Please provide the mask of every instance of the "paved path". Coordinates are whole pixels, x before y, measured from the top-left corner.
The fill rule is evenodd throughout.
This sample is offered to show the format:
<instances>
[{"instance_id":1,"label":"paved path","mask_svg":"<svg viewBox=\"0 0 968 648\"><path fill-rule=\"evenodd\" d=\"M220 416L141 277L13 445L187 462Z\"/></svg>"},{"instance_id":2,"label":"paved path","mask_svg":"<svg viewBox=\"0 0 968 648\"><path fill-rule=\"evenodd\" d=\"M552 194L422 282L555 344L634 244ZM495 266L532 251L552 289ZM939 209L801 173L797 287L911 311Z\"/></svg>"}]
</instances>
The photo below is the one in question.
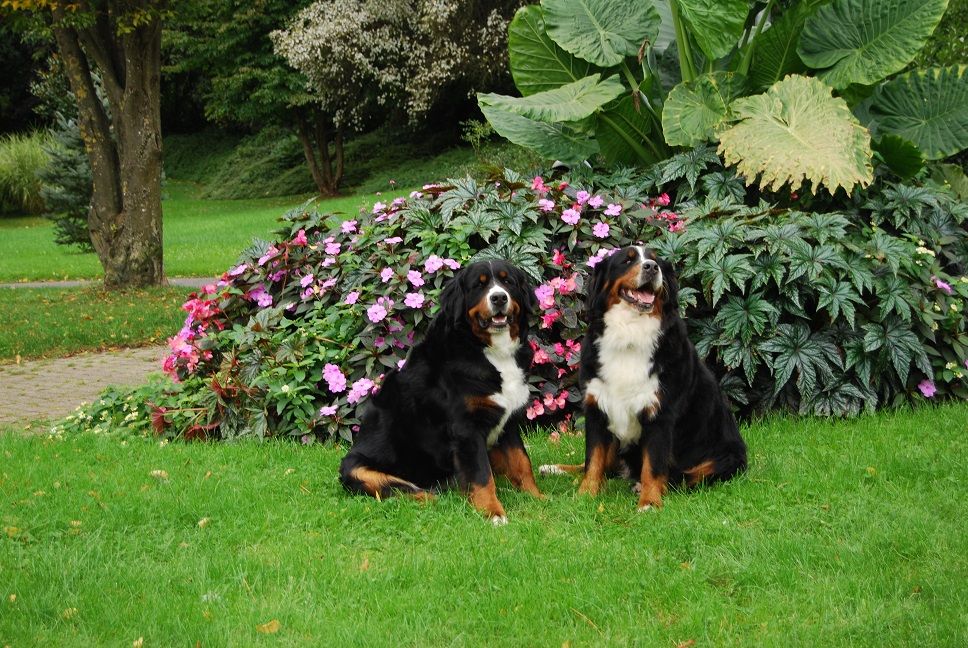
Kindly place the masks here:
<instances>
[{"instance_id":1,"label":"paved path","mask_svg":"<svg viewBox=\"0 0 968 648\"><path fill-rule=\"evenodd\" d=\"M84 287L102 284L101 280L65 280L63 281L33 281L9 283L0 283L0 288L65 288ZM199 288L204 285L217 282L216 278L194 277L173 277L168 279L168 283L173 286L178 286L195 288Z\"/></svg>"},{"instance_id":2,"label":"paved path","mask_svg":"<svg viewBox=\"0 0 968 648\"><path fill-rule=\"evenodd\" d=\"M161 371L161 358L167 350L163 345L144 348L82 354L66 358L30 361L26 361L19 365L0 365L0 425L20 424L48 418L60 418L69 414L82 402L90 402L108 385L140 385L149 373Z\"/></svg>"}]
</instances>

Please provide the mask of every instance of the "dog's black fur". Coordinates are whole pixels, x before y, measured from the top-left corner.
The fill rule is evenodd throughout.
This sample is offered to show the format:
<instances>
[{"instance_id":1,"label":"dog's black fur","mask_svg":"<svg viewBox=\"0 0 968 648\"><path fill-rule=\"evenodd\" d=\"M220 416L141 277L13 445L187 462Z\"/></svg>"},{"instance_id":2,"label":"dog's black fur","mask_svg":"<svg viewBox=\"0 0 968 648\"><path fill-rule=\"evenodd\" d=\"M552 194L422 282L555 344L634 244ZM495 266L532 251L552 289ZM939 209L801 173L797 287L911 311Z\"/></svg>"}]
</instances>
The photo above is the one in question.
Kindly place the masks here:
<instances>
[{"instance_id":1,"label":"dog's black fur","mask_svg":"<svg viewBox=\"0 0 968 648\"><path fill-rule=\"evenodd\" d=\"M531 283L522 271L504 260L478 262L460 271L441 292L441 307L422 341L413 347L402 370L389 372L379 392L364 405L354 444L340 466L340 480L348 491L381 498L397 493L429 498L431 490L455 481L468 492L472 504L496 523L506 522L505 511L496 496L493 474L504 474L521 489L540 497L519 431L529 394L525 378L533 356L527 340L529 314L537 305Z\"/></svg>"},{"instance_id":2,"label":"dog's black fur","mask_svg":"<svg viewBox=\"0 0 968 648\"><path fill-rule=\"evenodd\" d=\"M747 466L746 446L716 378L699 358L679 312L677 279L671 265L643 246L625 247L596 265L587 290L587 316L589 324L582 346L580 379L585 395L586 463L580 466L542 467L542 472L585 470L579 491L597 495L606 475L627 471L641 483L639 509L662 505L661 498L669 483L693 485L729 479Z\"/></svg>"}]
</instances>

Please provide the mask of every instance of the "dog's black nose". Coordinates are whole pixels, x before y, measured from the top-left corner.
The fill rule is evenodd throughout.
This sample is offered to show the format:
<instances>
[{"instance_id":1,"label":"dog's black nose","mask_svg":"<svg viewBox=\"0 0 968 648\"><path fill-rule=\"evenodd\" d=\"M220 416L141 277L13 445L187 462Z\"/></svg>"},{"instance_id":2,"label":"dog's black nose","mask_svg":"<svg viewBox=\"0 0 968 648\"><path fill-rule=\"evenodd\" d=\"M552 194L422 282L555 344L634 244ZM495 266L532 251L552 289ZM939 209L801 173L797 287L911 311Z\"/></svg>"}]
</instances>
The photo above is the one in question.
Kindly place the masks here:
<instances>
[{"instance_id":1,"label":"dog's black nose","mask_svg":"<svg viewBox=\"0 0 968 648\"><path fill-rule=\"evenodd\" d=\"M648 274L654 274L658 269L658 263L654 260L650 259L646 259L643 263L643 270Z\"/></svg>"},{"instance_id":2,"label":"dog's black nose","mask_svg":"<svg viewBox=\"0 0 968 648\"><path fill-rule=\"evenodd\" d=\"M491 305L496 308L502 308L506 306L508 302L508 295L504 292L496 292L491 294L489 298Z\"/></svg>"}]
</instances>

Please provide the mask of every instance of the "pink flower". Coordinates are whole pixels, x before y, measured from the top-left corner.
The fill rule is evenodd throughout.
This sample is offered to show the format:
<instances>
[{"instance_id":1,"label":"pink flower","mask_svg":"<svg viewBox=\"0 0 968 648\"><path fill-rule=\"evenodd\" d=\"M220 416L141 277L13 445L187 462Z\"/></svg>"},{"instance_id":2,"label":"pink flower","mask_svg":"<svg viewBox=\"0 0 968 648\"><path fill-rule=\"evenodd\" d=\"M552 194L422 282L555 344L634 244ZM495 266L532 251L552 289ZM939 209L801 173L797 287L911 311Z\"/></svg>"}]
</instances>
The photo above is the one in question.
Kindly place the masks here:
<instances>
[{"instance_id":1,"label":"pink flower","mask_svg":"<svg viewBox=\"0 0 968 648\"><path fill-rule=\"evenodd\" d=\"M552 261L555 265L560 266L564 266L566 262L566 258L563 252L557 249L554 249L553 254Z\"/></svg>"},{"instance_id":2,"label":"pink flower","mask_svg":"<svg viewBox=\"0 0 968 648\"><path fill-rule=\"evenodd\" d=\"M529 420L533 420L539 416L544 415L544 407L541 401L536 399L531 406L526 409L526 416Z\"/></svg>"},{"instance_id":3,"label":"pink flower","mask_svg":"<svg viewBox=\"0 0 968 648\"><path fill-rule=\"evenodd\" d=\"M684 231L685 227L683 221L677 221L672 223L668 227L668 231L673 233L677 233L683 231Z\"/></svg>"},{"instance_id":4,"label":"pink flower","mask_svg":"<svg viewBox=\"0 0 968 648\"><path fill-rule=\"evenodd\" d=\"M588 192L583 190L579 190L576 195L576 199L579 205L583 205L589 200L590 196Z\"/></svg>"},{"instance_id":5,"label":"pink flower","mask_svg":"<svg viewBox=\"0 0 968 648\"><path fill-rule=\"evenodd\" d=\"M563 221L570 225L575 225L579 222L580 218L580 213L574 209L567 209L562 213L561 218Z\"/></svg>"},{"instance_id":6,"label":"pink flower","mask_svg":"<svg viewBox=\"0 0 968 648\"><path fill-rule=\"evenodd\" d=\"M452 270L456 270L460 269L461 265L458 261L448 258L444 258L443 262L445 266Z\"/></svg>"},{"instance_id":7,"label":"pink flower","mask_svg":"<svg viewBox=\"0 0 968 648\"><path fill-rule=\"evenodd\" d=\"M405 298L404 303L408 306L415 309L420 308L423 306L425 298L423 294L418 292L419 293L407 293Z\"/></svg>"},{"instance_id":8,"label":"pink flower","mask_svg":"<svg viewBox=\"0 0 968 648\"><path fill-rule=\"evenodd\" d=\"M406 201L406 199L402 197L396 197L391 203L391 209L399 209ZM394 181L391 180L391 184L395 184Z\"/></svg>"},{"instance_id":9,"label":"pink flower","mask_svg":"<svg viewBox=\"0 0 968 648\"><path fill-rule=\"evenodd\" d=\"M591 207L596 209L600 207L604 202L603 197L596 195L588 200L588 205Z\"/></svg>"},{"instance_id":10,"label":"pink flower","mask_svg":"<svg viewBox=\"0 0 968 648\"><path fill-rule=\"evenodd\" d=\"M377 323L383 320L387 315L387 309L380 303L369 306L367 310L367 315L369 320L374 323Z\"/></svg>"},{"instance_id":11,"label":"pink flower","mask_svg":"<svg viewBox=\"0 0 968 648\"><path fill-rule=\"evenodd\" d=\"M328 255L336 255L340 253L341 249L341 244L334 242L328 242L325 247L325 253Z\"/></svg>"},{"instance_id":12,"label":"pink flower","mask_svg":"<svg viewBox=\"0 0 968 648\"><path fill-rule=\"evenodd\" d=\"M323 282L322 287L323 290L327 290L337 284L337 279L334 277L330 277Z\"/></svg>"},{"instance_id":13,"label":"pink flower","mask_svg":"<svg viewBox=\"0 0 968 648\"><path fill-rule=\"evenodd\" d=\"M273 298L266 290L264 286L260 285L249 292L249 299L256 301L258 306L264 308L272 305Z\"/></svg>"},{"instance_id":14,"label":"pink flower","mask_svg":"<svg viewBox=\"0 0 968 648\"><path fill-rule=\"evenodd\" d=\"M420 272L416 270L410 270L407 275L408 281L415 287L420 287L424 285L424 281Z\"/></svg>"},{"instance_id":15,"label":"pink flower","mask_svg":"<svg viewBox=\"0 0 968 648\"><path fill-rule=\"evenodd\" d=\"M305 246L308 242L305 231L304 229L299 229L297 234L291 242L292 245L299 246Z\"/></svg>"},{"instance_id":16,"label":"pink flower","mask_svg":"<svg viewBox=\"0 0 968 648\"><path fill-rule=\"evenodd\" d=\"M436 255L432 255L426 260L424 268L425 272L432 274L443 267L444 262L441 258Z\"/></svg>"},{"instance_id":17,"label":"pink flower","mask_svg":"<svg viewBox=\"0 0 968 648\"><path fill-rule=\"evenodd\" d=\"M398 370L402 370L406 363L406 358L399 360L396 365Z\"/></svg>"},{"instance_id":18,"label":"pink flower","mask_svg":"<svg viewBox=\"0 0 968 648\"><path fill-rule=\"evenodd\" d=\"M278 250L274 246L270 245L265 254L259 258L258 262L258 266L262 266L270 259L277 254L278 254Z\"/></svg>"},{"instance_id":19,"label":"pink flower","mask_svg":"<svg viewBox=\"0 0 968 648\"><path fill-rule=\"evenodd\" d=\"M358 220L349 220L345 221L341 224L341 232L344 234L350 234L357 231Z\"/></svg>"},{"instance_id":20,"label":"pink flower","mask_svg":"<svg viewBox=\"0 0 968 648\"><path fill-rule=\"evenodd\" d=\"M539 302L539 306L543 309L548 309L554 307L555 303L554 294L554 289L551 285L544 283L535 288L534 293Z\"/></svg>"},{"instance_id":21,"label":"pink flower","mask_svg":"<svg viewBox=\"0 0 968 648\"><path fill-rule=\"evenodd\" d=\"M541 317L541 323L540 328L550 328L561 316L561 312L556 310L545 313Z\"/></svg>"},{"instance_id":22,"label":"pink flower","mask_svg":"<svg viewBox=\"0 0 968 648\"><path fill-rule=\"evenodd\" d=\"M335 393L339 393L345 391L346 387L346 377L338 366L328 362L324 367L322 377L327 382L330 392Z\"/></svg>"},{"instance_id":23,"label":"pink flower","mask_svg":"<svg viewBox=\"0 0 968 648\"><path fill-rule=\"evenodd\" d=\"M228 273L228 275L233 277L238 276L246 271L249 267L247 263L243 263L230 270Z\"/></svg>"},{"instance_id":24,"label":"pink flower","mask_svg":"<svg viewBox=\"0 0 968 648\"><path fill-rule=\"evenodd\" d=\"M574 273L563 281L558 284L557 289L560 294L565 295L575 291L577 289L576 276L578 276Z\"/></svg>"},{"instance_id":25,"label":"pink flower","mask_svg":"<svg viewBox=\"0 0 968 648\"><path fill-rule=\"evenodd\" d=\"M539 199L537 204L538 204L540 210L544 212L548 212L553 210L556 204L552 201L547 199Z\"/></svg>"},{"instance_id":26,"label":"pink flower","mask_svg":"<svg viewBox=\"0 0 968 648\"><path fill-rule=\"evenodd\" d=\"M540 348L535 349L533 357L533 364L536 365L547 364L551 362L551 359L547 352Z\"/></svg>"},{"instance_id":27,"label":"pink flower","mask_svg":"<svg viewBox=\"0 0 968 648\"><path fill-rule=\"evenodd\" d=\"M395 237L388 237L382 241L386 244L391 245L402 242L402 238L398 236L393 236Z\"/></svg>"},{"instance_id":28,"label":"pink flower","mask_svg":"<svg viewBox=\"0 0 968 648\"><path fill-rule=\"evenodd\" d=\"M917 386L921 392L924 397L928 398L932 398L936 392L936 388L935 384L932 380L928 379L923 379Z\"/></svg>"},{"instance_id":29,"label":"pink flower","mask_svg":"<svg viewBox=\"0 0 968 648\"><path fill-rule=\"evenodd\" d=\"M656 199L656 203L662 206L668 206L670 203L670 199L667 193L663 193Z\"/></svg>"},{"instance_id":30,"label":"pink flower","mask_svg":"<svg viewBox=\"0 0 968 648\"><path fill-rule=\"evenodd\" d=\"M384 268L381 272L380 276L383 283L387 283L393 276L393 270L390 268Z\"/></svg>"},{"instance_id":31,"label":"pink flower","mask_svg":"<svg viewBox=\"0 0 968 648\"><path fill-rule=\"evenodd\" d=\"M322 265L324 267L328 267L334 264L336 260L334 257L326 257L323 262Z\"/></svg>"},{"instance_id":32,"label":"pink flower","mask_svg":"<svg viewBox=\"0 0 968 648\"><path fill-rule=\"evenodd\" d=\"M422 197L422 193L419 191L412 191L409 195L411 199L418 199Z\"/></svg>"},{"instance_id":33,"label":"pink flower","mask_svg":"<svg viewBox=\"0 0 968 648\"><path fill-rule=\"evenodd\" d=\"M382 202L378 202L373 205L372 211L373 214L377 214L386 210L386 204Z\"/></svg>"},{"instance_id":34,"label":"pink flower","mask_svg":"<svg viewBox=\"0 0 968 648\"><path fill-rule=\"evenodd\" d=\"M314 275L311 273L306 275L300 279L300 286L304 288L306 287L314 281Z\"/></svg>"},{"instance_id":35,"label":"pink flower","mask_svg":"<svg viewBox=\"0 0 968 648\"><path fill-rule=\"evenodd\" d=\"M542 178L539 176L535 176L532 182L531 188L537 192L541 195L543 195L547 193L549 189L544 183Z\"/></svg>"},{"instance_id":36,"label":"pink flower","mask_svg":"<svg viewBox=\"0 0 968 648\"><path fill-rule=\"evenodd\" d=\"M360 296L360 291L354 291L347 294L347 295L344 301L345 304L350 305L355 304L358 300Z\"/></svg>"},{"instance_id":37,"label":"pink flower","mask_svg":"<svg viewBox=\"0 0 968 648\"><path fill-rule=\"evenodd\" d=\"M953 292L952 288L950 284L940 279L935 276L931 276L931 280L935 283L936 287L944 291L946 294L951 295Z\"/></svg>"},{"instance_id":38,"label":"pink flower","mask_svg":"<svg viewBox=\"0 0 968 648\"><path fill-rule=\"evenodd\" d=\"M362 378L353 383L351 390L347 396L347 403L354 404L358 402L371 391L374 386L373 381L367 378Z\"/></svg>"},{"instance_id":39,"label":"pink flower","mask_svg":"<svg viewBox=\"0 0 968 648\"><path fill-rule=\"evenodd\" d=\"M622 206L619 204L610 203L604 212L605 216L618 216L622 211Z\"/></svg>"},{"instance_id":40,"label":"pink flower","mask_svg":"<svg viewBox=\"0 0 968 648\"><path fill-rule=\"evenodd\" d=\"M319 412L319 416L332 416L337 412L337 408L334 404L329 406L324 406L320 408Z\"/></svg>"},{"instance_id":41,"label":"pink flower","mask_svg":"<svg viewBox=\"0 0 968 648\"><path fill-rule=\"evenodd\" d=\"M593 226L593 235L599 238L604 238L609 235L610 228L608 224L602 221L598 223Z\"/></svg>"}]
</instances>

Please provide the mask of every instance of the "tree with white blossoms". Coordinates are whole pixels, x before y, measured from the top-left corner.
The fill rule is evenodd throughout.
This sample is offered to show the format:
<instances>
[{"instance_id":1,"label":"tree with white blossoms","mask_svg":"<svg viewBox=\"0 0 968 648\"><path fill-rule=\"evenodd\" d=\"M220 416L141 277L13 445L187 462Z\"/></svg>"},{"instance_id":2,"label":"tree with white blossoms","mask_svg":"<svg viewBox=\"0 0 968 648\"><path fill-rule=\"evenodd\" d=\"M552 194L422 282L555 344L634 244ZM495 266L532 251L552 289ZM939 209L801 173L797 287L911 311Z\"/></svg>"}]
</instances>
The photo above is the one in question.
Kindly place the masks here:
<instances>
[{"instance_id":1,"label":"tree with white blossoms","mask_svg":"<svg viewBox=\"0 0 968 648\"><path fill-rule=\"evenodd\" d=\"M499 0L493 3L480 0L321 0L301 11L286 29L271 33L276 52L306 76L315 99L332 122L340 138L345 131L359 131L387 121L417 125L439 104L470 97L474 91L492 87L507 78L507 24L516 9L524 3L520 0Z\"/></svg>"}]
</instances>

